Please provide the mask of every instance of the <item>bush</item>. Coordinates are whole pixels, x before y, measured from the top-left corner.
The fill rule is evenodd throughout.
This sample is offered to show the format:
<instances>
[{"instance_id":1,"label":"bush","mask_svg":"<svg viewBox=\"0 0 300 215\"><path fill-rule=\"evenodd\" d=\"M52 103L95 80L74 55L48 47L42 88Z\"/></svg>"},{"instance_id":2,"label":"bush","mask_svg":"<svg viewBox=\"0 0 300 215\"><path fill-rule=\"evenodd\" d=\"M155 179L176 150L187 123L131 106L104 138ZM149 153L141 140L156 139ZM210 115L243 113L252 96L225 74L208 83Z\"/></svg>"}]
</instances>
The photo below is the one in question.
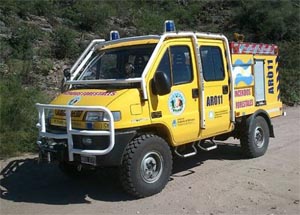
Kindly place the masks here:
<instances>
[{"instance_id":1,"label":"bush","mask_svg":"<svg viewBox=\"0 0 300 215\"><path fill-rule=\"evenodd\" d=\"M17 75L11 75L7 77L1 77L0 84L0 130L1 136L0 143L0 158L6 157L10 156L15 155L21 152L30 152L35 151L35 144L37 136L37 130L35 126L37 122L38 118L37 117L38 115L35 107L35 103L45 101L45 97L43 97L39 91L32 87L25 89L23 89L20 79Z\"/></svg>"},{"instance_id":2,"label":"bush","mask_svg":"<svg viewBox=\"0 0 300 215\"><path fill-rule=\"evenodd\" d=\"M279 50L280 60L279 64L280 68L280 76L281 92L281 96L283 103L291 105L300 103L300 80L299 82L300 74L300 60L299 62L300 56L300 43L299 39L298 41L293 41L287 42L287 41L279 43Z\"/></svg>"},{"instance_id":3,"label":"bush","mask_svg":"<svg viewBox=\"0 0 300 215\"><path fill-rule=\"evenodd\" d=\"M55 43L54 48L53 46L55 57L59 59L70 58L71 58L77 55L79 51L79 47L78 46L75 42L76 35L75 31L65 27L59 27L54 33L54 37L53 39Z\"/></svg>"},{"instance_id":4,"label":"bush","mask_svg":"<svg viewBox=\"0 0 300 215\"><path fill-rule=\"evenodd\" d=\"M76 2L73 6L73 13L70 13L71 17L67 17L69 18L76 23L79 28L88 31L95 31L98 29L103 29L105 26L105 21L109 16L113 16L115 13L115 9L108 3L104 1L76 1Z\"/></svg>"},{"instance_id":5,"label":"bush","mask_svg":"<svg viewBox=\"0 0 300 215\"><path fill-rule=\"evenodd\" d=\"M53 1L49 0L33 0L27 1L29 0L24 1L16 0L2 0L1 3L0 8L2 8L5 15L7 15L10 13L15 13L19 16L23 18L25 18L28 14L32 14L40 16L50 16L55 10Z\"/></svg>"},{"instance_id":6,"label":"bush","mask_svg":"<svg viewBox=\"0 0 300 215\"><path fill-rule=\"evenodd\" d=\"M35 27L23 24L25 25L19 25L14 27L12 32L12 36L9 40L9 45L13 48L13 52L12 54L14 58L28 60L32 59L33 55L33 44L39 35L39 32L36 27Z\"/></svg>"},{"instance_id":7,"label":"bush","mask_svg":"<svg viewBox=\"0 0 300 215\"><path fill-rule=\"evenodd\" d=\"M9 42L5 39L0 39L0 62L3 61L7 60L11 54L12 53L12 49L10 45L9 46Z\"/></svg>"},{"instance_id":8,"label":"bush","mask_svg":"<svg viewBox=\"0 0 300 215\"><path fill-rule=\"evenodd\" d=\"M300 30L299 21L300 23L299 8L299 4L291 0L290 0L288 1L259 1L255 2L249 1L243 1L237 2L233 16L231 22L236 24L237 29L234 31L240 32L247 35L247 39L256 42L274 42L284 40L290 40L299 37ZM272 10L268 9L272 7Z\"/></svg>"},{"instance_id":9,"label":"bush","mask_svg":"<svg viewBox=\"0 0 300 215\"><path fill-rule=\"evenodd\" d=\"M32 65L32 61L30 60L11 59L10 59L5 63L7 63L9 71L8 74L11 74L16 76L17 78L18 76L18 81L22 84L28 85L29 83L31 86L32 82L32 77L30 72L31 72L33 68ZM9 81L10 79L6 80Z\"/></svg>"},{"instance_id":10,"label":"bush","mask_svg":"<svg viewBox=\"0 0 300 215\"><path fill-rule=\"evenodd\" d=\"M35 64L35 68L34 69L40 74L44 76L47 76L48 75L50 70L52 69L54 64L52 60L49 58L43 58Z\"/></svg>"}]
</instances>

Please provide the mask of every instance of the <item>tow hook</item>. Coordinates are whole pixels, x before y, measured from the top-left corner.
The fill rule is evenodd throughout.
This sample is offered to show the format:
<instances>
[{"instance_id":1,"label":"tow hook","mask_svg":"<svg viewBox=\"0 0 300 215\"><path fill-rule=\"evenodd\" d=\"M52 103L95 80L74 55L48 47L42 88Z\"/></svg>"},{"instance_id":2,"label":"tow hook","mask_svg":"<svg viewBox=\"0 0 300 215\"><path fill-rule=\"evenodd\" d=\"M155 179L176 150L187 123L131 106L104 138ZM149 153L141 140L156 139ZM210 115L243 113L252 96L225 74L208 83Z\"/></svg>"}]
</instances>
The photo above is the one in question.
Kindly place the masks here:
<instances>
[{"instance_id":1,"label":"tow hook","mask_svg":"<svg viewBox=\"0 0 300 215\"><path fill-rule=\"evenodd\" d=\"M80 172L81 172L82 168L82 165L80 163L77 167L77 171Z\"/></svg>"},{"instance_id":2,"label":"tow hook","mask_svg":"<svg viewBox=\"0 0 300 215\"><path fill-rule=\"evenodd\" d=\"M45 161L47 161L47 163L51 163L51 152L46 152L40 151L38 157L38 162L39 164Z\"/></svg>"},{"instance_id":3,"label":"tow hook","mask_svg":"<svg viewBox=\"0 0 300 215\"><path fill-rule=\"evenodd\" d=\"M47 162L50 163L51 163L51 153L49 152L47 152Z\"/></svg>"}]
</instances>

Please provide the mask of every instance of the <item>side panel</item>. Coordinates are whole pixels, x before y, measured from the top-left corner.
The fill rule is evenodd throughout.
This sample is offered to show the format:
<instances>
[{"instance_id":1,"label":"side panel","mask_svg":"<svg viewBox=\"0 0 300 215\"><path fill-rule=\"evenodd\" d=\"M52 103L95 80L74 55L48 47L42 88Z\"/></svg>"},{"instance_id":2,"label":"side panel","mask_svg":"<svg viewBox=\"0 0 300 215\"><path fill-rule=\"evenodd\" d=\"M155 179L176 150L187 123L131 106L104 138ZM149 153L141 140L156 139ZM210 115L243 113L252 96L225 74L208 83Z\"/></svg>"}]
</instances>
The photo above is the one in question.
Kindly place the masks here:
<instances>
[{"instance_id":1,"label":"side panel","mask_svg":"<svg viewBox=\"0 0 300 215\"><path fill-rule=\"evenodd\" d=\"M263 109L272 117L278 116L282 114L282 104L280 98L280 88L279 84L278 63L278 59L276 55L270 55L236 54L232 54L233 70L233 74L235 86L235 113L236 117L252 114L259 109Z\"/></svg>"}]
</instances>

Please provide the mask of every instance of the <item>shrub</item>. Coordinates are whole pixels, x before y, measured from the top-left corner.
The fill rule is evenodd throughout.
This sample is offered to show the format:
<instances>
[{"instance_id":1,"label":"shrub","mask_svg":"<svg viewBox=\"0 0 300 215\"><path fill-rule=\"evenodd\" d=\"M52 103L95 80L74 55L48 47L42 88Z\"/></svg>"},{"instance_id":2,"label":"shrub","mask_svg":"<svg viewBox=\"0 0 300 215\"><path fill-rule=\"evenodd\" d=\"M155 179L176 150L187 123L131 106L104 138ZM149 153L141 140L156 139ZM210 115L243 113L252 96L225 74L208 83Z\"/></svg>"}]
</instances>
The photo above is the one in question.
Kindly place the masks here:
<instances>
[{"instance_id":1,"label":"shrub","mask_svg":"<svg viewBox=\"0 0 300 215\"><path fill-rule=\"evenodd\" d=\"M285 41L285 42L278 43L279 47L280 62L279 67L280 65L280 71L281 97L283 102L290 105L296 104L300 104L300 80L299 82L300 74L300 45L299 40L289 42Z\"/></svg>"},{"instance_id":2,"label":"shrub","mask_svg":"<svg viewBox=\"0 0 300 215\"><path fill-rule=\"evenodd\" d=\"M5 39L0 39L0 62L9 58L10 54L12 53L12 49L10 45L9 46L9 42Z\"/></svg>"},{"instance_id":3,"label":"shrub","mask_svg":"<svg viewBox=\"0 0 300 215\"><path fill-rule=\"evenodd\" d=\"M1 135L0 154L0 158L1 158L18 154L20 152L31 152L35 150L35 143L37 136L37 130L35 126L37 122L37 112L34 104L37 102L41 102L46 100L45 97L42 97L41 93L34 88L30 87L26 89L23 89L20 79L17 75L11 75L7 77L1 77L0 84L0 131Z\"/></svg>"},{"instance_id":4,"label":"shrub","mask_svg":"<svg viewBox=\"0 0 300 215\"><path fill-rule=\"evenodd\" d=\"M21 84L32 84L32 77L30 72L31 72L33 68L32 65L32 61L30 60L13 59L9 59L7 62L8 67L9 71L8 74L11 74L17 76L20 83ZM10 79L6 80L9 81Z\"/></svg>"},{"instance_id":5,"label":"shrub","mask_svg":"<svg viewBox=\"0 0 300 215\"><path fill-rule=\"evenodd\" d=\"M54 64L52 60L48 58L42 58L40 61L39 60L35 66L35 68L39 74L43 74L41 75L46 76L48 75L50 70L52 69Z\"/></svg>"},{"instance_id":6,"label":"shrub","mask_svg":"<svg viewBox=\"0 0 300 215\"><path fill-rule=\"evenodd\" d=\"M67 18L69 18L76 23L79 28L88 31L94 31L105 26L105 21L109 16L113 16L115 14L115 10L111 5L111 4L104 1L76 1L76 2L73 6L73 13L69 13L70 17Z\"/></svg>"},{"instance_id":7,"label":"shrub","mask_svg":"<svg viewBox=\"0 0 300 215\"><path fill-rule=\"evenodd\" d=\"M77 55L79 51L79 47L78 46L75 42L76 35L75 31L65 27L59 27L54 33L54 35L53 39L55 43L54 48L53 46L55 56L56 58L61 59L67 58L71 58Z\"/></svg>"},{"instance_id":8,"label":"shrub","mask_svg":"<svg viewBox=\"0 0 300 215\"><path fill-rule=\"evenodd\" d=\"M32 59L33 53L33 44L38 37L39 36L39 32L36 27L31 26L23 24L24 25L19 25L14 27L12 30L12 36L9 40L9 45L13 48L13 52L12 54L14 58L22 59L27 60Z\"/></svg>"}]
</instances>

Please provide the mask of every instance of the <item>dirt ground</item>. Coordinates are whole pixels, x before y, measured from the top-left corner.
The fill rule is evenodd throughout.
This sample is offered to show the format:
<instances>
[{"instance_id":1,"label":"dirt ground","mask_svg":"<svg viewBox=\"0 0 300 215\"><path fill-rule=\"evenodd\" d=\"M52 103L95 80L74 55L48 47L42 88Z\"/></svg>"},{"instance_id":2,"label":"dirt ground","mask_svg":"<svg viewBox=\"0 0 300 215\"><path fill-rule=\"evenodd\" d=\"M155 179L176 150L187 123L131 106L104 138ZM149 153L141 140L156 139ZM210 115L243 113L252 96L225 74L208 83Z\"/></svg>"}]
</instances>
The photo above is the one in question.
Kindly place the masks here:
<instances>
[{"instance_id":1,"label":"dirt ground","mask_svg":"<svg viewBox=\"0 0 300 215\"><path fill-rule=\"evenodd\" d=\"M276 138L270 140L270 145L266 154L262 157L254 159L244 159L236 140L228 140L225 145L220 145L216 150L208 152L201 152L196 156L186 159L175 159L173 173L170 181L162 192L154 196L142 199L135 199L124 193L115 173L101 173L78 180L72 180L63 175L55 165L43 164L37 164L37 159L35 155L20 157L1 161L1 173L0 177L1 185L0 214L145 214L206 214L210 215L221 214L300 214L300 107L286 108L287 116L275 118L273 122Z\"/></svg>"}]
</instances>

